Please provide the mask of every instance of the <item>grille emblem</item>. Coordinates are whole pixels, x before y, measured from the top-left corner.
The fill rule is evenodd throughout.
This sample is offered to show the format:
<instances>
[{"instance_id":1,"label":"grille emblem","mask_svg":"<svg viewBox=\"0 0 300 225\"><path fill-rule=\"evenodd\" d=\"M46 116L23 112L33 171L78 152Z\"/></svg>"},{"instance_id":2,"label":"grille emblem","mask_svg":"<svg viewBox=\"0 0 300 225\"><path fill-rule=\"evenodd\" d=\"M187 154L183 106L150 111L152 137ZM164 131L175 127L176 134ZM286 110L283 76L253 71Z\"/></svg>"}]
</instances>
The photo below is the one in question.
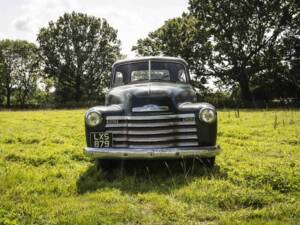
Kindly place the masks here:
<instances>
[{"instance_id":1,"label":"grille emblem","mask_svg":"<svg viewBox=\"0 0 300 225\"><path fill-rule=\"evenodd\" d=\"M169 109L169 107L167 106L160 106L152 104L147 104L149 105L145 105L141 107L134 107L132 110L132 112L155 112L168 111Z\"/></svg>"}]
</instances>

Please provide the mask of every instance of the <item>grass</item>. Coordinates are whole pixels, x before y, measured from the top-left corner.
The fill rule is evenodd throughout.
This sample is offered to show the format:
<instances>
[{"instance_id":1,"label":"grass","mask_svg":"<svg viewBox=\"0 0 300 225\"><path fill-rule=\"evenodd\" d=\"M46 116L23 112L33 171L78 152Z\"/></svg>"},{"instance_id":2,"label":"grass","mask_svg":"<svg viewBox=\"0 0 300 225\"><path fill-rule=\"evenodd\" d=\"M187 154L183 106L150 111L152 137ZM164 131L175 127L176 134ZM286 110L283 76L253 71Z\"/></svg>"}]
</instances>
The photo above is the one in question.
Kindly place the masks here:
<instances>
[{"instance_id":1,"label":"grass","mask_svg":"<svg viewBox=\"0 0 300 225\"><path fill-rule=\"evenodd\" d=\"M279 224L300 224L300 111L279 110L271 111L224 111L219 113L218 142L224 150L217 158L214 170L209 170L195 161L193 171L182 164L158 162L146 162L142 163L128 162L125 173L121 176L117 171L112 180L97 170L92 161L83 154L82 149L85 145L83 122L83 110L71 110L67 111L42 111L0 112L0 224L168 224Z\"/></svg>"}]
</instances>

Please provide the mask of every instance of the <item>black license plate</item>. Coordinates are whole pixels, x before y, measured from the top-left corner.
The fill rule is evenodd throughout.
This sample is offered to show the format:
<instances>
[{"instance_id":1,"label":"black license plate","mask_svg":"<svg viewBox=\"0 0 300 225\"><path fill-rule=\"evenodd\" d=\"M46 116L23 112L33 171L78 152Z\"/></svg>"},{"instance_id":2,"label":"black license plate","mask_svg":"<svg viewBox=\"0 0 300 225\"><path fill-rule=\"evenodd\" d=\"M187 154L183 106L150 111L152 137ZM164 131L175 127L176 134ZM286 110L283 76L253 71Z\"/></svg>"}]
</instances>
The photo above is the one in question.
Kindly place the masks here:
<instances>
[{"instance_id":1,"label":"black license plate","mask_svg":"<svg viewBox=\"0 0 300 225\"><path fill-rule=\"evenodd\" d=\"M104 148L111 147L112 145L112 135L111 133L101 132L92 132L90 133L91 137L91 143L92 143L94 147L99 148Z\"/></svg>"}]
</instances>

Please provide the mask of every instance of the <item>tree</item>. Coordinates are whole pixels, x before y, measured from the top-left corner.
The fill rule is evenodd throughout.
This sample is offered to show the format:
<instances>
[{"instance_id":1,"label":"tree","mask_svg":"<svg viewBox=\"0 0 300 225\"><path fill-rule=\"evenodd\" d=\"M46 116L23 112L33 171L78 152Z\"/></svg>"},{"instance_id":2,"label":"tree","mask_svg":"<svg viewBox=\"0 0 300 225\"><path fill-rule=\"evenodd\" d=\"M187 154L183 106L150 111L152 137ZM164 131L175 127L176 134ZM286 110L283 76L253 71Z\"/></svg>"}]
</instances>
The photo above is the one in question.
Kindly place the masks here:
<instances>
[{"instance_id":1,"label":"tree","mask_svg":"<svg viewBox=\"0 0 300 225\"><path fill-rule=\"evenodd\" d=\"M244 106L253 106L252 84L256 80L264 81L263 76L281 76L286 73L287 65L283 62L287 55L282 51L284 44L284 37L288 37L287 33L290 31L291 27L295 26L295 19L300 12L295 0L276 0L272 1L256 0L248 0L244 1L234 0L189 0L189 13L177 19L167 21L162 27L151 33L147 38L138 40L137 46L132 48L140 54L154 54L161 53L171 55L177 55L186 59L191 64L195 74L199 76L203 75L216 77L217 81L235 89L238 87ZM273 82L282 82L287 79L279 79L275 78ZM183 26L183 25L188 19L190 26Z\"/></svg>"},{"instance_id":2,"label":"tree","mask_svg":"<svg viewBox=\"0 0 300 225\"><path fill-rule=\"evenodd\" d=\"M117 31L109 25L106 20L80 13L73 12L70 14L65 14L59 18L56 22L51 21L47 27L41 29L38 35L38 40L40 47L41 56L43 60L45 73L52 77L55 83L55 91L57 100L61 102L72 101L94 100L99 98L102 93L104 88L108 86L109 74L113 63L120 55L120 42L117 38Z\"/></svg>"},{"instance_id":3,"label":"tree","mask_svg":"<svg viewBox=\"0 0 300 225\"><path fill-rule=\"evenodd\" d=\"M164 55L184 58L188 63L192 72L197 75L193 79L200 79L206 71L205 66L207 61L207 57L212 47L208 41L208 36L204 32L200 37L196 36L198 34L196 26L198 21L193 17L183 13L183 16L165 21L164 25L159 28L153 32L149 33L148 37L138 40L136 45L132 47L132 50L136 52L139 55L147 56L152 55ZM201 89L202 86L199 81L194 83ZM195 41L198 37L197 44Z\"/></svg>"},{"instance_id":4,"label":"tree","mask_svg":"<svg viewBox=\"0 0 300 225\"><path fill-rule=\"evenodd\" d=\"M209 33L213 47L212 57L209 63L211 68L214 72L215 76L226 82L238 83L241 91L241 97L245 106L252 106L252 95L250 85L252 77L265 69L261 65L262 59L267 56L272 57L275 65L281 60L269 54L269 49L274 49L283 42L282 37L289 29L293 21L294 16L298 11L293 1L281 0L268 1L260 0L245 1L231 0L218 1L216 0L190 0L190 12L199 22L197 30L200 36L204 29Z\"/></svg>"},{"instance_id":5,"label":"tree","mask_svg":"<svg viewBox=\"0 0 300 225\"><path fill-rule=\"evenodd\" d=\"M4 75L5 67L3 56L0 50L0 107L3 104L5 96L5 89L3 83L4 79Z\"/></svg>"},{"instance_id":6,"label":"tree","mask_svg":"<svg viewBox=\"0 0 300 225\"><path fill-rule=\"evenodd\" d=\"M295 97L300 98L300 2L296 0L295 4L295 8L299 9L298 10L298 13L293 16L293 21L294 21L291 25L290 29L287 31L283 37L283 45L281 49L285 57L285 61L288 66L290 70L288 74L291 81L291 84L289 89L294 89L296 93Z\"/></svg>"},{"instance_id":7,"label":"tree","mask_svg":"<svg viewBox=\"0 0 300 225\"><path fill-rule=\"evenodd\" d=\"M18 103L22 105L26 104L28 100L34 93L37 87L37 79L39 68L39 64L37 51L37 47L32 43L26 41L18 40L2 40L0 43L0 86L5 94L6 100L6 105L9 107L11 104L11 98L14 93Z\"/></svg>"}]
</instances>

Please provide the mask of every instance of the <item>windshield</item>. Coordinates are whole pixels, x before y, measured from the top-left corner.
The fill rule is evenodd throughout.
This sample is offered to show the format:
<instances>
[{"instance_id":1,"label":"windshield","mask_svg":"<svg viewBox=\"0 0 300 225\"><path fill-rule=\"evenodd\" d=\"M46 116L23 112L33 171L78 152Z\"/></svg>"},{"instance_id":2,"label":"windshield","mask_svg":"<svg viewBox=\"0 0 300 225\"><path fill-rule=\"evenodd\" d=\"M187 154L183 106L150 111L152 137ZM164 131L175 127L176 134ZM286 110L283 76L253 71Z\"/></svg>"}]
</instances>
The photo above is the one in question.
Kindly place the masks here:
<instances>
[{"instance_id":1,"label":"windshield","mask_svg":"<svg viewBox=\"0 0 300 225\"><path fill-rule=\"evenodd\" d=\"M116 66L114 73L113 80L113 85L118 86L130 83L142 82L149 81L157 81L178 82L182 82L187 83L187 74L186 69L184 65L180 63L170 62L165 62L151 61L150 66L150 71L149 68L149 62L140 62L121 65Z\"/></svg>"}]
</instances>

